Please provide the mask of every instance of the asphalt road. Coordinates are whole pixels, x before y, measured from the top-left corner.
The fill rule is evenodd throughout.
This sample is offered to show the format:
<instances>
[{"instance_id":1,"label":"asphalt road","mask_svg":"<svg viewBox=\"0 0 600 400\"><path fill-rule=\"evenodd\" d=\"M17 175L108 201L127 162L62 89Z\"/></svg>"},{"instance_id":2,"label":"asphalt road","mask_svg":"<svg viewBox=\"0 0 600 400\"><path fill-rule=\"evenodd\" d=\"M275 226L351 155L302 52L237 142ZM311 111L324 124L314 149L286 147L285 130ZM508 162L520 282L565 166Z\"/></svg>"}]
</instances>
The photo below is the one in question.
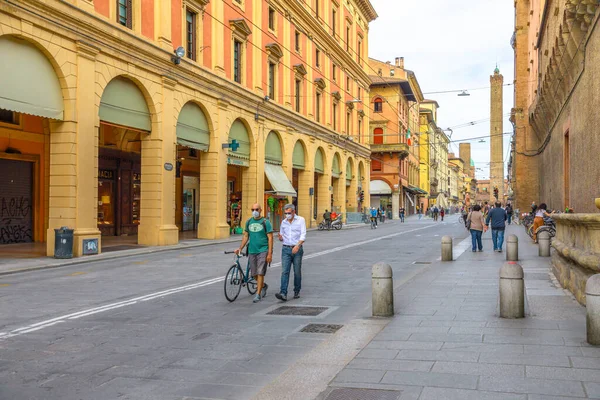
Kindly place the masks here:
<instances>
[{"instance_id":1,"label":"asphalt road","mask_svg":"<svg viewBox=\"0 0 600 400\"><path fill-rule=\"evenodd\" d=\"M97 399L249 399L330 335L298 332L307 324L312 322L343 325L352 319L370 316L371 265L382 260L393 266L395 281L410 278L440 256L440 237L447 234L463 239L467 234L452 215L443 223L412 219L403 224L390 220L375 230L366 228L326 232L309 232L305 248L302 297L285 305L327 307L326 311L315 317L266 315L282 304L273 297L279 287L280 245L276 245L273 266L268 272L269 295L261 302L255 305L245 289L235 303L228 303L224 297L222 279L233 260L222 250L233 250L220 245L131 257L115 260L10 275L0 278L0 400L42 399L46 400ZM288 292L293 292L293 278Z\"/></svg>"}]
</instances>

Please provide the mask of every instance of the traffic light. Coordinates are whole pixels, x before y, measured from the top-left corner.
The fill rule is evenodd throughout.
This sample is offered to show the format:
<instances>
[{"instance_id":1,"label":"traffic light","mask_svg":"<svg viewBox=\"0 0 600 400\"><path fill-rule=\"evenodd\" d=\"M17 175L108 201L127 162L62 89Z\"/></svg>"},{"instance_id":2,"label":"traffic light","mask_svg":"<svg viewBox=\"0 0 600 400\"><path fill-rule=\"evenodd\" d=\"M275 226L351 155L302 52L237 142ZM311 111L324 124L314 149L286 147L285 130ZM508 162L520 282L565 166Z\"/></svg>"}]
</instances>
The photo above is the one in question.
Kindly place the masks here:
<instances>
[{"instance_id":1,"label":"traffic light","mask_svg":"<svg viewBox=\"0 0 600 400\"><path fill-rule=\"evenodd\" d=\"M364 191L361 190L359 197L360 195L360 201L361 203L364 202Z\"/></svg>"}]
</instances>

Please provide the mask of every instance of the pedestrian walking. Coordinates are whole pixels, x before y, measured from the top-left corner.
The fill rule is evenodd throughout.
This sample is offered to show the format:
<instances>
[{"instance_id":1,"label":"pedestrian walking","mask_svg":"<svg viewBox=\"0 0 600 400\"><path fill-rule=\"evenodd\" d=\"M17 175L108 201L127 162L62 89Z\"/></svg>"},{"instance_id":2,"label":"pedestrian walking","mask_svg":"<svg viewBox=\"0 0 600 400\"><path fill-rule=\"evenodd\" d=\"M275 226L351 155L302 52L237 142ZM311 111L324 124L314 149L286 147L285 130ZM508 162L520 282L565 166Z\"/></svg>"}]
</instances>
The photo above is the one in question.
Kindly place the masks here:
<instances>
[{"instance_id":1,"label":"pedestrian walking","mask_svg":"<svg viewBox=\"0 0 600 400\"><path fill-rule=\"evenodd\" d=\"M496 202L494 208L490 210L490 211L486 218L486 225L489 226L491 221L492 237L493 246L495 252L502 252L502 247L503 243L507 217L507 213L501 206L501 202Z\"/></svg>"},{"instance_id":2,"label":"pedestrian walking","mask_svg":"<svg viewBox=\"0 0 600 400\"><path fill-rule=\"evenodd\" d=\"M478 249L481 253L483 251L482 238L483 232L487 230L484 219L483 214L481 211L481 206L475 205L472 211L468 214L467 221L467 228L470 231L472 240L472 252L476 252Z\"/></svg>"},{"instance_id":3,"label":"pedestrian walking","mask_svg":"<svg viewBox=\"0 0 600 400\"><path fill-rule=\"evenodd\" d=\"M252 217L246 222L241 244L239 249L235 250L235 254L240 254L246 245L248 245L248 255L251 273L257 282L257 293L253 301L255 304L267 295L268 286L264 281L268 265L272 262L273 240L273 229L271 223L266 219L261 216L262 209L260 204L256 203L251 206Z\"/></svg>"},{"instance_id":4,"label":"pedestrian walking","mask_svg":"<svg viewBox=\"0 0 600 400\"><path fill-rule=\"evenodd\" d=\"M445 210L443 207L440 211L440 215L442 223L444 221L445 211Z\"/></svg>"},{"instance_id":5,"label":"pedestrian walking","mask_svg":"<svg viewBox=\"0 0 600 400\"><path fill-rule=\"evenodd\" d=\"M439 210L437 206L434 206L433 211L432 209L433 216L433 220L436 221L438 220Z\"/></svg>"},{"instance_id":6,"label":"pedestrian walking","mask_svg":"<svg viewBox=\"0 0 600 400\"><path fill-rule=\"evenodd\" d=\"M371 221L373 221L374 219L375 224L375 228L377 228L377 223L378 225L377 218L377 210L373 207L370 212L371 217Z\"/></svg>"},{"instance_id":7,"label":"pedestrian walking","mask_svg":"<svg viewBox=\"0 0 600 400\"><path fill-rule=\"evenodd\" d=\"M513 210L511 203L508 203L505 209L507 214L507 221L508 225L511 225L514 211Z\"/></svg>"},{"instance_id":8,"label":"pedestrian walking","mask_svg":"<svg viewBox=\"0 0 600 400\"><path fill-rule=\"evenodd\" d=\"M302 275L301 272L303 252L303 244L306 238L306 224L304 218L296 214L296 207L292 204L288 204L284 206L284 212L285 218L280 227L280 231L278 235L279 240L283 242L281 259L282 261L282 268L280 292L275 295L278 300L287 301L287 295L290 271L293 264L294 276L294 299L298 299L300 295Z\"/></svg>"},{"instance_id":9,"label":"pedestrian walking","mask_svg":"<svg viewBox=\"0 0 600 400\"><path fill-rule=\"evenodd\" d=\"M405 217L405 208L403 207L401 207L399 211L400 215L401 222L404 223Z\"/></svg>"}]
</instances>

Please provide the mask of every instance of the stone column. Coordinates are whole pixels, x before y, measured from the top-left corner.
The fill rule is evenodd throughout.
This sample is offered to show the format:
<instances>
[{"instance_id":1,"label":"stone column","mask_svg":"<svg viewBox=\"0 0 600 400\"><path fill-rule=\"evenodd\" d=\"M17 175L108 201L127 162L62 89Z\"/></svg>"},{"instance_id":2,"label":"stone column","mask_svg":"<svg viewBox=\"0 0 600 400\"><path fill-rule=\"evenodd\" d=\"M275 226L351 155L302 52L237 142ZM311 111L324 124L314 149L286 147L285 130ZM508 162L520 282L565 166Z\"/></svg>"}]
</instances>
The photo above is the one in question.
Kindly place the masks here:
<instances>
[{"instance_id":1,"label":"stone column","mask_svg":"<svg viewBox=\"0 0 600 400\"><path fill-rule=\"evenodd\" d=\"M77 93L76 101L78 113L77 130L77 151L76 206L77 210L74 237L74 257L83 256L83 239L98 239L98 252L101 252L101 234L97 226L97 205L98 190L97 186L98 164L98 142L99 122L98 111L95 106L95 87L88 82L95 82L95 59L99 49L80 42L76 45L78 51L77 60Z\"/></svg>"},{"instance_id":2,"label":"stone column","mask_svg":"<svg viewBox=\"0 0 600 400\"><path fill-rule=\"evenodd\" d=\"M313 169L305 167L305 170L299 171L298 178L298 215L304 217L307 225L307 228L311 226L312 214L312 204L313 198L310 194L310 188L313 188L314 173Z\"/></svg>"},{"instance_id":3,"label":"stone column","mask_svg":"<svg viewBox=\"0 0 600 400\"><path fill-rule=\"evenodd\" d=\"M332 190L330 190L332 177L330 170L329 172L326 165L325 167L325 173L320 175L318 181L318 189L317 210L317 217L316 221L319 222L323 220L323 214L327 208L327 210L331 211L331 198Z\"/></svg>"},{"instance_id":4,"label":"stone column","mask_svg":"<svg viewBox=\"0 0 600 400\"><path fill-rule=\"evenodd\" d=\"M202 154L200 160L200 216L198 230L198 239L219 239L229 237L229 227L227 220L227 149L222 149L222 144L228 142L227 119L227 110L230 103L218 99L216 111L213 116L215 123L208 152Z\"/></svg>"},{"instance_id":5,"label":"stone column","mask_svg":"<svg viewBox=\"0 0 600 400\"><path fill-rule=\"evenodd\" d=\"M151 246L173 245L178 243L179 237L179 231L175 221L176 129L176 117L174 113L174 89L177 82L164 76L162 82L162 108L157 113L150 136L142 140L141 165L141 189L140 212L140 224L138 230L138 243ZM172 170L168 171L165 167L167 163L172 165Z\"/></svg>"},{"instance_id":6,"label":"stone column","mask_svg":"<svg viewBox=\"0 0 600 400\"><path fill-rule=\"evenodd\" d=\"M400 198L401 196L402 190L400 189L401 190L397 190L392 193L392 219L395 220L399 219Z\"/></svg>"}]
</instances>

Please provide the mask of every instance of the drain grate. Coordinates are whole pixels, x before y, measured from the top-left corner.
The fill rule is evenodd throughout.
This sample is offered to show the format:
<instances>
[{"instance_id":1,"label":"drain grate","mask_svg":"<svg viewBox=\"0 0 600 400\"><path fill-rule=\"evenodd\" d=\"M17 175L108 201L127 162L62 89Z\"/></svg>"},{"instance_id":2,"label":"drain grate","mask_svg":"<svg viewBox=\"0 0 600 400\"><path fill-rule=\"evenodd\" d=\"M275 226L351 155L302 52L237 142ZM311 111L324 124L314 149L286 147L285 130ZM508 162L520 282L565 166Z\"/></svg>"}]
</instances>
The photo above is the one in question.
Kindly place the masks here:
<instances>
[{"instance_id":1,"label":"drain grate","mask_svg":"<svg viewBox=\"0 0 600 400\"><path fill-rule=\"evenodd\" d=\"M282 306L278 308L267 313L267 315L293 316L317 316L322 313L328 309L327 307L322 307L300 306Z\"/></svg>"},{"instance_id":2,"label":"drain grate","mask_svg":"<svg viewBox=\"0 0 600 400\"><path fill-rule=\"evenodd\" d=\"M337 332L337 331L343 327L343 325L323 324L309 324L303 328L300 332L309 333L321 333L328 334Z\"/></svg>"},{"instance_id":3,"label":"drain grate","mask_svg":"<svg viewBox=\"0 0 600 400\"><path fill-rule=\"evenodd\" d=\"M432 264L432 262L416 261L412 263L415 265L427 265Z\"/></svg>"},{"instance_id":4,"label":"drain grate","mask_svg":"<svg viewBox=\"0 0 600 400\"><path fill-rule=\"evenodd\" d=\"M382 390L370 389L348 388L339 388L331 391L325 400L398 400L402 392L400 391Z\"/></svg>"}]
</instances>

